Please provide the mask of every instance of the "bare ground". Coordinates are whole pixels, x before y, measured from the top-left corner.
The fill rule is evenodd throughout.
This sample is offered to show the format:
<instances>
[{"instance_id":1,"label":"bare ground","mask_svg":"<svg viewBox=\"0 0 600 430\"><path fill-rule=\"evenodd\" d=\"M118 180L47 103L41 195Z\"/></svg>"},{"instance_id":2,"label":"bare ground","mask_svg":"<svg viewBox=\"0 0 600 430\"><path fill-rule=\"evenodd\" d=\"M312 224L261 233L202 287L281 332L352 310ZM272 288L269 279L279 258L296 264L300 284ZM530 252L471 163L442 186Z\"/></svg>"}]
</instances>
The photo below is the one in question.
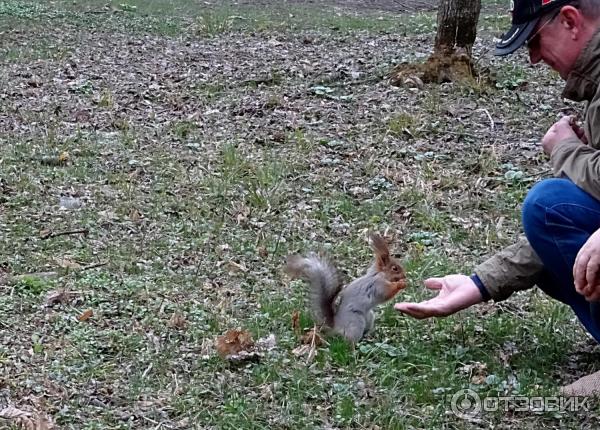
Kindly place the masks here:
<instances>
[{"instance_id":1,"label":"bare ground","mask_svg":"<svg viewBox=\"0 0 600 430\"><path fill-rule=\"evenodd\" d=\"M232 391L249 400L262 425L280 428L306 427L338 423L336 394L329 387L365 381L357 399L363 415L359 424L393 422L394 414L423 429L433 417L448 413L430 393L446 383L438 361L460 370L490 353L499 363L482 376L496 372L501 381L489 390L559 384L594 368L597 351L563 309L554 307L533 291L498 306L483 306L463 317L428 324L388 315L380 324L374 341L392 348L390 354L362 356L365 367L350 368L327 361L309 369L289 351L297 345L288 323L291 310L302 307L302 294L281 277L280 262L285 253L320 245L339 255L344 273L358 274L369 257L360 238L370 227L386 231L398 252L408 258L412 287L403 298L419 300L428 295L419 288L423 276L468 268L519 235L518 205L531 183L551 173L539 149L539 137L561 113L581 108L560 101L560 82L544 68L525 66L521 55L506 63L489 56L492 34L482 31L475 50L479 67L499 70L496 82L401 88L390 86L385 75L395 63L426 57L431 49L433 34L408 35L316 31L241 34L224 32L216 37L199 37L192 32L172 37L49 25L42 34L37 28L4 31L1 44L7 54L0 64L0 142L3 146L0 212L2 276L55 271L59 279L46 284L2 282L1 387L20 408L42 411L67 428L152 428L189 428L206 418L205 428L221 428L217 418L236 419ZM276 333L280 343L275 354L258 368L230 369L216 359L210 343L216 335L233 326L250 326L259 334ZM501 426L565 428L560 418L516 415L487 417L483 423L455 423L458 428ZM388 388L373 374L390 356L389 370L396 382ZM304 414L285 396L294 391L321 415ZM74 293L61 303L49 305L45 294L60 288ZM48 231L58 232L86 228L87 235L44 238ZM426 358L392 355L429 346ZM593 428L595 417L580 416L581 427ZM183 314L187 329L172 323L174 314ZM562 324L554 328L546 317L550 312ZM396 2L365 2L385 9ZM426 394L407 390L417 381ZM91 319L80 319L85 309L94 309ZM384 404L390 406L389 421L383 421ZM313 378L326 388L313 389ZM9 61L11 51L23 56ZM470 383L470 373L459 382Z\"/></svg>"},{"instance_id":2,"label":"bare ground","mask_svg":"<svg viewBox=\"0 0 600 430\"><path fill-rule=\"evenodd\" d=\"M284 4L307 6L313 7L319 5L325 5L339 7L346 9L381 11L396 12L431 11L436 9L438 1L432 0L409 0L405 1L391 0L379 0L367 1L361 0L333 1L303 0L286 0L282 1L266 0L241 0L236 2L232 2L232 4L245 5L271 5L275 4L279 5Z\"/></svg>"}]
</instances>

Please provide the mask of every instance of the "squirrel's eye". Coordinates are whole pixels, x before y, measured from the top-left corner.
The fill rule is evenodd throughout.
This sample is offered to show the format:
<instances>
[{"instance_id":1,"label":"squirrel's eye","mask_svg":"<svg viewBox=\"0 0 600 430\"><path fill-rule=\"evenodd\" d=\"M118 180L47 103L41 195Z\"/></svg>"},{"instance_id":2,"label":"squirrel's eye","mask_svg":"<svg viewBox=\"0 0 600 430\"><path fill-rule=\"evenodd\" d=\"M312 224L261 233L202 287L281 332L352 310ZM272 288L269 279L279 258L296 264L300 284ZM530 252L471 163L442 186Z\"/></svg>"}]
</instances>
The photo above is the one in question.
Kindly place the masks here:
<instances>
[{"instance_id":1,"label":"squirrel's eye","mask_svg":"<svg viewBox=\"0 0 600 430\"><path fill-rule=\"evenodd\" d=\"M398 266L394 266L396 265L392 266L392 271L393 271L397 272L398 270Z\"/></svg>"}]
</instances>

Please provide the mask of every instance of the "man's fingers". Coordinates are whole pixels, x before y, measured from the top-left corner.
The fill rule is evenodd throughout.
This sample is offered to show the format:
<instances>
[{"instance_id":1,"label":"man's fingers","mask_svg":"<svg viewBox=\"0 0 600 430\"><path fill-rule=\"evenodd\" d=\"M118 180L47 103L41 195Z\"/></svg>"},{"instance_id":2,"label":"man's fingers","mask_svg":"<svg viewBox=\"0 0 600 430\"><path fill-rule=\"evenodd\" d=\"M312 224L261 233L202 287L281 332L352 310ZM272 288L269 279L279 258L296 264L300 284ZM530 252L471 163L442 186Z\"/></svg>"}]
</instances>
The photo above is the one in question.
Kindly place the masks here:
<instances>
[{"instance_id":1,"label":"man's fingers","mask_svg":"<svg viewBox=\"0 0 600 430\"><path fill-rule=\"evenodd\" d=\"M571 122L570 120L570 125L573 130L577 136L580 140L584 141L585 137L585 133L583 129L576 123L576 119L573 116Z\"/></svg>"},{"instance_id":2,"label":"man's fingers","mask_svg":"<svg viewBox=\"0 0 600 430\"><path fill-rule=\"evenodd\" d=\"M598 276L600 268L599 256L593 255L589 260L586 267L586 281L588 285L593 286L597 286L598 282Z\"/></svg>"},{"instance_id":3,"label":"man's fingers","mask_svg":"<svg viewBox=\"0 0 600 430\"><path fill-rule=\"evenodd\" d=\"M586 300L590 301L591 302L596 301L600 301L600 285L596 285L594 290L590 295L586 296Z\"/></svg>"},{"instance_id":4,"label":"man's fingers","mask_svg":"<svg viewBox=\"0 0 600 430\"><path fill-rule=\"evenodd\" d=\"M408 303L405 302L401 303L396 303L394 306L395 309L401 312L409 315L415 318L419 319L423 319L435 315L427 307L420 304L414 303Z\"/></svg>"},{"instance_id":5,"label":"man's fingers","mask_svg":"<svg viewBox=\"0 0 600 430\"><path fill-rule=\"evenodd\" d=\"M574 122L575 118L572 116L569 115L561 117L557 123L558 124L563 125L567 125L570 127L572 126L570 125Z\"/></svg>"},{"instance_id":6,"label":"man's fingers","mask_svg":"<svg viewBox=\"0 0 600 430\"><path fill-rule=\"evenodd\" d=\"M440 290L443 286L443 278L429 278L424 281L424 285L429 289L436 290Z\"/></svg>"},{"instance_id":7,"label":"man's fingers","mask_svg":"<svg viewBox=\"0 0 600 430\"><path fill-rule=\"evenodd\" d=\"M593 287L586 283L579 293L583 295L586 300L589 300L589 297L594 291Z\"/></svg>"},{"instance_id":8,"label":"man's fingers","mask_svg":"<svg viewBox=\"0 0 600 430\"><path fill-rule=\"evenodd\" d=\"M573 276L576 287L583 288L585 283L585 270L587 265L587 261L590 257L590 255L587 251L585 244L579 251L576 256L575 261L573 267Z\"/></svg>"},{"instance_id":9,"label":"man's fingers","mask_svg":"<svg viewBox=\"0 0 600 430\"><path fill-rule=\"evenodd\" d=\"M577 292L582 293L583 290L587 283L586 278L587 267L590 256L585 252L580 255L578 255L574 267L574 280L575 288Z\"/></svg>"}]
</instances>

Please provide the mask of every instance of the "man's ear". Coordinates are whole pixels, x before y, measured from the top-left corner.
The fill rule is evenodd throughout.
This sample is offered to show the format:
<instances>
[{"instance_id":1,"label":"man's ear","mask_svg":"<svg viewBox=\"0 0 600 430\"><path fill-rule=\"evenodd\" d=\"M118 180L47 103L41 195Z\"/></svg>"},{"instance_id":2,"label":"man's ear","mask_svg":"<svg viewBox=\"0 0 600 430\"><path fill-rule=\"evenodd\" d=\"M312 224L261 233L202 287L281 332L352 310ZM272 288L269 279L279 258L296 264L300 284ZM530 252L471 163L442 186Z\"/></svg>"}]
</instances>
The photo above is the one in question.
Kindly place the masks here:
<instances>
[{"instance_id":1,"label":"man's ear","mask_svg":"<svg viewBox=\"0 0 600 430\"><path fill-rule=\"evenodd\" d=\"M564 28L570 32L573 39L577 39L582 31L582 27L584 24L584 18L580 10L570 5L566 5L561 8L559 19L561 24Z\"/></svg>"}]
</instances>

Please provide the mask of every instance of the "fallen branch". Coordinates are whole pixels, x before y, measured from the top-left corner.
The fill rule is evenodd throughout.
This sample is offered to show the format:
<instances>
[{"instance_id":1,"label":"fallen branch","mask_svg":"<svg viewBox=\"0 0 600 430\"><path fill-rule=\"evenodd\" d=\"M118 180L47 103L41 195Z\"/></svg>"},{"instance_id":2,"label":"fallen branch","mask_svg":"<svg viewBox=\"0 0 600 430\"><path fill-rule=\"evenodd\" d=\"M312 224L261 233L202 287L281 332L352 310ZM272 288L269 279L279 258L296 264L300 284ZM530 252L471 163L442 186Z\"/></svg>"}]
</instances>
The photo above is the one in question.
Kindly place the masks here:
<instances>
[{"instance_id":1,"label":"fallen branch","mask_svg":"<svg viewBox=\"0 0 600 430\"><path fill-rule=\"evenodd\" d=\"M76 230L71 230L67 231L55 232L48 230L43 230L40 234L41 239L47 239L65 235L70 235L81 234L86 235L90 232L89 231L88 229L80 229Z\"/></svg>"},{"instance_id":2,"label":"fallen branch","mask_svg":"<svg viewBox=\"0 0 600 430\"><path fill-rule=\"evenodd\" d=\"M483 111L487 116L490 122L490 129L493 130L494 130L495 126L495 124L493 119L491 115L488 110L484 108L485 109L480 109L480 111Z\"/></svg>"},{"instance_id":3,"label":"fallen branch","mask_svg":"<svg viewBox=\"0 0 600 430\"><path fill-rule=\"evenodd\" d=\"M35 278L48 279L54 278L58 276L58 273L54 271L51 271L47 272L39 272L12 276L8 279L16 281L20 281L31 278Z\"/></svg>"},{"instance_id":4,"label":"fallen branch","mask_svg":"<svg viewBox=\"0 0 600 430\"><path fill-rule=\"evenodd\" d=\"M104 266L108 264L108 262L101 262L97 263L82 267L81 269L82 271Z\"/></svg>"}]
</instances>

